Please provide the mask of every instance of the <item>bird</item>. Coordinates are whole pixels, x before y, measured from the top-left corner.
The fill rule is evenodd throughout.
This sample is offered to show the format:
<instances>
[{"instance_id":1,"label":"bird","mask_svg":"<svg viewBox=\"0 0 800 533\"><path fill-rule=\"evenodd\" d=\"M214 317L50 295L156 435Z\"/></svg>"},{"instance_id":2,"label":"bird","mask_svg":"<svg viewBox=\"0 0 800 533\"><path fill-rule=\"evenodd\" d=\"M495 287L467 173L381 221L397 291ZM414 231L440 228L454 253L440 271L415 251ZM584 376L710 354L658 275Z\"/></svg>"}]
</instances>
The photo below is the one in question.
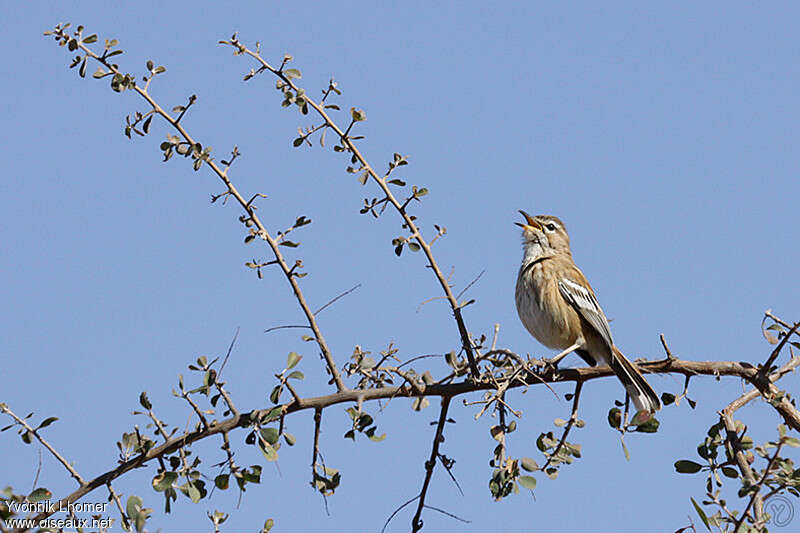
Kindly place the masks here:
<instances>
[{"instance_id":1,"label":"bird","mask_svg":"<svg viewBox=\"0 0 800 533\"><path fill-rule=\"evenodd\" d=\"M554 365L573 351L592 367L602 363L608 365L623 385L638 411L653 413L661 408L660 399L635 364L625 357L614 344L608 321L586 277L574 262L570 247L570 239L564 224L558 217L549 215L532 216L521 210L525 223L514 223L521 227L524 252L516 283L515 295L516 307L521 321L530 334L546 347L562 351L547 362Z\"/></svg>"}]
</instances>

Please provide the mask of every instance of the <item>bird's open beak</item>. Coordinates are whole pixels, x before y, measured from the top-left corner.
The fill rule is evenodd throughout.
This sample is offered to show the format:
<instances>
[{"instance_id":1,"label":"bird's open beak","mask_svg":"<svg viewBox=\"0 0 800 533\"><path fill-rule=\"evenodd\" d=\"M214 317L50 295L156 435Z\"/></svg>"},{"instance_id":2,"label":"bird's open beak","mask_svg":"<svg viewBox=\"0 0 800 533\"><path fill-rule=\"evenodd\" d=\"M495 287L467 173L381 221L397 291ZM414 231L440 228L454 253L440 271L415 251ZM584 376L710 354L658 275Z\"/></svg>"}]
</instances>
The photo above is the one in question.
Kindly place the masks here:
<instances>
[{"instance_id":1,"label":"bird's open beak","mask_svg":"<svg viewBox=\"0 0 800 533\"><path fill-rule=\"evenodd\" d=\"M518 223L514 223L524 229L528 227L542 231L541 225L536 221L529 214L522 210L519 210L519 213L523 215L526 220L526 224Z\"/></svg>"}]
</instances>

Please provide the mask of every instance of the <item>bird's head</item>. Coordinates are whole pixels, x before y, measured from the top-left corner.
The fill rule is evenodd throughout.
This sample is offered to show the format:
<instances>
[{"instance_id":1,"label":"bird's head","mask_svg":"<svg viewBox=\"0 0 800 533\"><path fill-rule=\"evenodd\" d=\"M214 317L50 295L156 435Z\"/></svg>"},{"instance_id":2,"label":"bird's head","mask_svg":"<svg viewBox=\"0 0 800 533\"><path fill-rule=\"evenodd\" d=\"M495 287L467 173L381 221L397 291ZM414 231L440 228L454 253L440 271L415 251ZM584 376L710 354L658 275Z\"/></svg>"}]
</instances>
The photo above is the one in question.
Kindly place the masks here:
<instances>
[{"instance_id":1,"label":"bird's head","mask_svg":"<svg viewBox=\"0 0 800 533\"><path fill-rule=\"evenodd\" d=\"M569 253L570 249L569 237L563 223L558 217L549 215L542 215L532 216L524 211L520 210L520 212L525 219L524 223L514 223L522 228L522 238L526 251L533 248L538 250L541 255L557 252L565 252Z\"/></svg>"}]
</instances>

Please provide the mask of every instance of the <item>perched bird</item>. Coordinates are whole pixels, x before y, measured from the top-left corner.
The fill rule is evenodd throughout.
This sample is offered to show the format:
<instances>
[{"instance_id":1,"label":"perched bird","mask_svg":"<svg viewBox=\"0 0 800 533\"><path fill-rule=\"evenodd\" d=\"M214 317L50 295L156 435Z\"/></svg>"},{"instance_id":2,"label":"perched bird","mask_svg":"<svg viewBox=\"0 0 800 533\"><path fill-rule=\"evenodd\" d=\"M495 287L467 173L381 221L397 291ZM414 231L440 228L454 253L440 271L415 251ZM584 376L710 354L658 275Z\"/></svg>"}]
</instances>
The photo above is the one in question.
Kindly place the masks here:
<instances>
[{"instance_id":1,"label":"perched bird","mask_svg":"<svg viewBox=\"0 0 800 533\"><path fill-rule=\"evenodd\" d=\"M515 297L518 314L524 326L539 342L550 348L563 350L550 361L554 365L573 350L591 366L607 364L620 380L639 411L654 412L661 408L659 398L636 366L621 353L614 344L608 322L587 279L573 261L568 234L562 221L554 216L542 215L533 217L520 210L526 223L516 223L522 230L524 253L516 284Z\"/></svg>"}]
</instances>

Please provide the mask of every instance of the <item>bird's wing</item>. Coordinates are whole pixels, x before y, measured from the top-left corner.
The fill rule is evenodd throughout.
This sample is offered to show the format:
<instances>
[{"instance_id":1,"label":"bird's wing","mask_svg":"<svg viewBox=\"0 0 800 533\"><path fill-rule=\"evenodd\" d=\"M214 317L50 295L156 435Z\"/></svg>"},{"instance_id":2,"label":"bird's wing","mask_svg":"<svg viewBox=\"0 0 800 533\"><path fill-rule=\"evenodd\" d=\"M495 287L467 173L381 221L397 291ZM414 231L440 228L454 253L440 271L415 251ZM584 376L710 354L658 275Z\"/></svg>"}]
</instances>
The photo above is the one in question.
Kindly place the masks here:
<instances>
[{"instance_id":1,"label":"bird's wing","mask_svg":"<svg viewBox=\"0 0 800 533\"><path fill-rule=\"evenodd\" d=\"M559 291L561 295L579 314L583 318L600 334L610 349L614 346L609 325L606 317L585 277L577 268L569 269L568 275L561 277L558 282Z\"/></svg>"}]
</instances>

